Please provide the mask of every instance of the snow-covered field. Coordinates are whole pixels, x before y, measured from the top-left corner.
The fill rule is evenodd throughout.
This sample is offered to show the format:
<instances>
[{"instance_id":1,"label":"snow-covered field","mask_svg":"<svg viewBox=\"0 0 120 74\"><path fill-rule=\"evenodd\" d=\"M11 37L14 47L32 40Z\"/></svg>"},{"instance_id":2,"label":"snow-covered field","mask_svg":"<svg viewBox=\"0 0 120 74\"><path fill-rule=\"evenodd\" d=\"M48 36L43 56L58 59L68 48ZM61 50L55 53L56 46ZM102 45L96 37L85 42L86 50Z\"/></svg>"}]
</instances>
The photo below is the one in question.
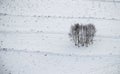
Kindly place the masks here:
<instances>
[{"instance_id":1,"label":"snow-covered field","mask_svg":"<svg viewBox=\"0 0 120 74\"><path fill-rule=\"evenodd\" d=\"M0 51L0 63L1 61L0 70L0 74L119 74L120 72L120 56L116 55L116 56L111 55L105 56L107 55L95 56L91 56L87 55L85 56L73 55L59 54L53 53L39 52L21 51L15 50L17 51L6 50L2 51Z\"/></svg>"},{"instance_id":2,"label":"snow-covered field","mask_svg":"<svg viewBox=\"0 0 120 74\"><path fill-rule=\"evenodd\" d=\"M65 0L5 0L1 0L0 3L0 74L120 74L120 0ZM68 35L70 28L70 26L75 23L81 23L85 24L92 23L94 24L97 30L96 35L94 40L94 44L89 46L90 47L79 47L79 48L74 46L74 43L71 42L69 37Z\"/></svg>"}]
</instances>

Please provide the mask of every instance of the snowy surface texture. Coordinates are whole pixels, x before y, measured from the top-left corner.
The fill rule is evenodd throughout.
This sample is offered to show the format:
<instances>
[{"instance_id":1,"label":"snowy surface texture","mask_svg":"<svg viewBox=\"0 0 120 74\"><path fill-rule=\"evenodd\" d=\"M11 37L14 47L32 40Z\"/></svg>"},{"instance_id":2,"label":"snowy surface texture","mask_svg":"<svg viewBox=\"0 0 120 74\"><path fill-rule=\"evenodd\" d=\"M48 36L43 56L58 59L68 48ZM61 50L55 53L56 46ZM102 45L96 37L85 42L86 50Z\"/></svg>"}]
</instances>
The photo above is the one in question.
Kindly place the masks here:
<instances>
[{"instance_id":1,"label":"snowy surface texture","mask_svg":"<svg viewBox=\"0 0 120 74\"><path fill-rule=\"evenodd\" d=\"M0 0L0 74L120 74L120 0ZM96 35L94 40L94 44L89 46L90 47L79 47L79 48L74 46L74 43L71 42L69 37L68 34L70 30L70 26L75 23L80 23L84 24L93 23L95 26L97 30Z\"/></svg>"}]
</instances>

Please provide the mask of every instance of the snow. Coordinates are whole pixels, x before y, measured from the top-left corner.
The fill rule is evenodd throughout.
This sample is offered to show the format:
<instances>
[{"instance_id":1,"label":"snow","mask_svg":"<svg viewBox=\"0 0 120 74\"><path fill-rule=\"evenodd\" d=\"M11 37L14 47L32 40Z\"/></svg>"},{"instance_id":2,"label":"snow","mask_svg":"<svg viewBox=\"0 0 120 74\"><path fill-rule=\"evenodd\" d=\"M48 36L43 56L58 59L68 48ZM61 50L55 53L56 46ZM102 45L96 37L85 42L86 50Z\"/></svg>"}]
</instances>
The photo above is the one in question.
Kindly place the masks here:
<instances>
[{"instance_id":1,"label":"snow","mask_svg":"<svg viewBox=\"0 0 120 74\"><path fill-rule=\"evenodd\" d=\"M10 0L4 1L0 1L0 74L120 74L120 19L120 1L118 0L68 0L70 1L64 0ZM70 41L68 34L70 30L70 26L74 24L75 23L79 23L84 24L93 23L95 26L97 30L96 35L94 40L94 44L89 46L90 47L76 47L72 41Z\"/></svg>"},{"instance_id":2,"label":"snow","mask_svg":"<svg viewBox=\"0 0 120 74\"><path fill-rule=\"evenodd\" d=\"M120 45L120 39L118 38L112 38L106 37L108 38L102 37L96 37L95 42L94 40L94 45L90 45L89 47L81 47L79 48L73 45L75 44L71 42L69 38L68 34L49 34L41 33L43 34L39 33L26 33L28 34L20 33L21 34L17 33L9 33L3 34L5 33L1 34L0 33L1 38L3 36L2 40L4 40L4 42L2 42L2 46L0 47L5 48L11 48L11 49L13 48L19 50L24 50L35 51L39 51L59 53L73 54L80 55L107 55L111 54L116 55L120 55L119 53L120 53L119 47L120 49L119 43ZM99 50L96 50L97 49Z\"/></svg>"},{"instance_id":3,"label":"snow","mask_svg":"<svg viewBox=\"0 0 120 74\"><path fill-rule=\"evenodd\" d=\"M8 73L15 74L75 74L73 73L77 74L81 73L82 74L119 74L120 72L120 56L74 56L68 55L70 56L65 55L61 55L57 54L58 55L51 53L52 54L48 53L39 52L21 51L12 51L8 50L7 52L5 51L1 51L0 54L2 63L1 64L2 69L0 69L0 73L3 74L10 74Z\"/></svg>"}]
</instances>

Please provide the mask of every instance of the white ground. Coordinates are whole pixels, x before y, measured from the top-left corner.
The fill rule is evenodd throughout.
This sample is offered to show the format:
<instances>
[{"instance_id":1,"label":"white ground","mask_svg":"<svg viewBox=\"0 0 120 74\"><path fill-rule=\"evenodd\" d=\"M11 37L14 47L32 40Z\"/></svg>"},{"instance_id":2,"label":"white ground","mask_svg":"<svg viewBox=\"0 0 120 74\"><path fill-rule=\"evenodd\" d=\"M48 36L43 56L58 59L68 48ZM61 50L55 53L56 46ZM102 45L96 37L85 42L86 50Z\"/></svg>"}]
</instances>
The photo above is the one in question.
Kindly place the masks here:
<instances>
[{"instance_id":1,"label":"white ground","mask_svg":"<svg viewBox=\"0 0 120 74\"><path fill-rule=\"evenodd\" d=\"M120 74L120 0L65 0L10 0L4 1L1 0L0 3L0 74ZM75 23L84 23L82 24L92 23L96 26L97 32L94 40L94 44L89 46L90 47L81 47L79 48L74 46L74 43L71 42L68 35L70 27L70 26Z\"/></svg>"}]
</instances>

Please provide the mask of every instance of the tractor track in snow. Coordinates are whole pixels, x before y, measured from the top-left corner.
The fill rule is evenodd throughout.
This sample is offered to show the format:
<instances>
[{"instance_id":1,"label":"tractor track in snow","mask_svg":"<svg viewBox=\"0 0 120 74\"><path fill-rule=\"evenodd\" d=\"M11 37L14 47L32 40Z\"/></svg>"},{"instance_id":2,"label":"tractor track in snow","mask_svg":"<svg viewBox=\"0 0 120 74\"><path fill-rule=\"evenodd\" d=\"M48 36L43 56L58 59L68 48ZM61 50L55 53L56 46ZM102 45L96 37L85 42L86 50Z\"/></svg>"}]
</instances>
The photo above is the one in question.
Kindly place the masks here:
<instances>
[{"instance_id":1,"label":"tractor track in snow","mask_svg":"<svg viewBox=\"0 0 120 74\"><path fill-rule=\"evenodd\" d=\"M24 53L28 53L39 54L45 56L56 56L69 57L90 57L88 58L93 57L99 58L104 57L116 57L120 58L120 55L111 55L113 54L105 55L80 55L72 53L60 53L54 52L40 51L39 50L37 51L22 50L17 50L9 48L0 48L0 52L11 52Z\"/></svg>"},{"instance_id":2,"label":"tractor track in snow","mask_svg":"<svg viewBox=\"0 0 120 74\"><path fill-rule=\"evenodd\" d=\"M27 35L32 34L42 34L40 35L44 34L57 35L65 35L70 36L68 34L70 33L64 32L51 32L45 31L47 32L41 31L36 31L32 32L28 31L20 31L22 32L18 31L19 32L11 31L0 31L0 34L27 34L25 35L29 34ZM116 39L120 39L120 35L114 36L110 35L112 36L108 35L97 35L94 37L101 38L107 38Z\"/></svg>"},{"instance_id":3,"label":"tractor track in snow","mask_svg":"<svg viewBox=\"0 0 120 74\"><path fill-rule=\"evenodd\" d=\"M40 18L49 18L58 19L56 18L63 19L87 19L100 20L109 20L120 21L120 19L116 18L112 18L100 17L88 17L90 16L86 17L82 16L84 17L79 16L81 17L70 16L66 16L52 15L23 15L19 14L17 15L5 13L0 13L0 16L5 16L18 17L27 17Z\"/></svg>"}]
</instances>

